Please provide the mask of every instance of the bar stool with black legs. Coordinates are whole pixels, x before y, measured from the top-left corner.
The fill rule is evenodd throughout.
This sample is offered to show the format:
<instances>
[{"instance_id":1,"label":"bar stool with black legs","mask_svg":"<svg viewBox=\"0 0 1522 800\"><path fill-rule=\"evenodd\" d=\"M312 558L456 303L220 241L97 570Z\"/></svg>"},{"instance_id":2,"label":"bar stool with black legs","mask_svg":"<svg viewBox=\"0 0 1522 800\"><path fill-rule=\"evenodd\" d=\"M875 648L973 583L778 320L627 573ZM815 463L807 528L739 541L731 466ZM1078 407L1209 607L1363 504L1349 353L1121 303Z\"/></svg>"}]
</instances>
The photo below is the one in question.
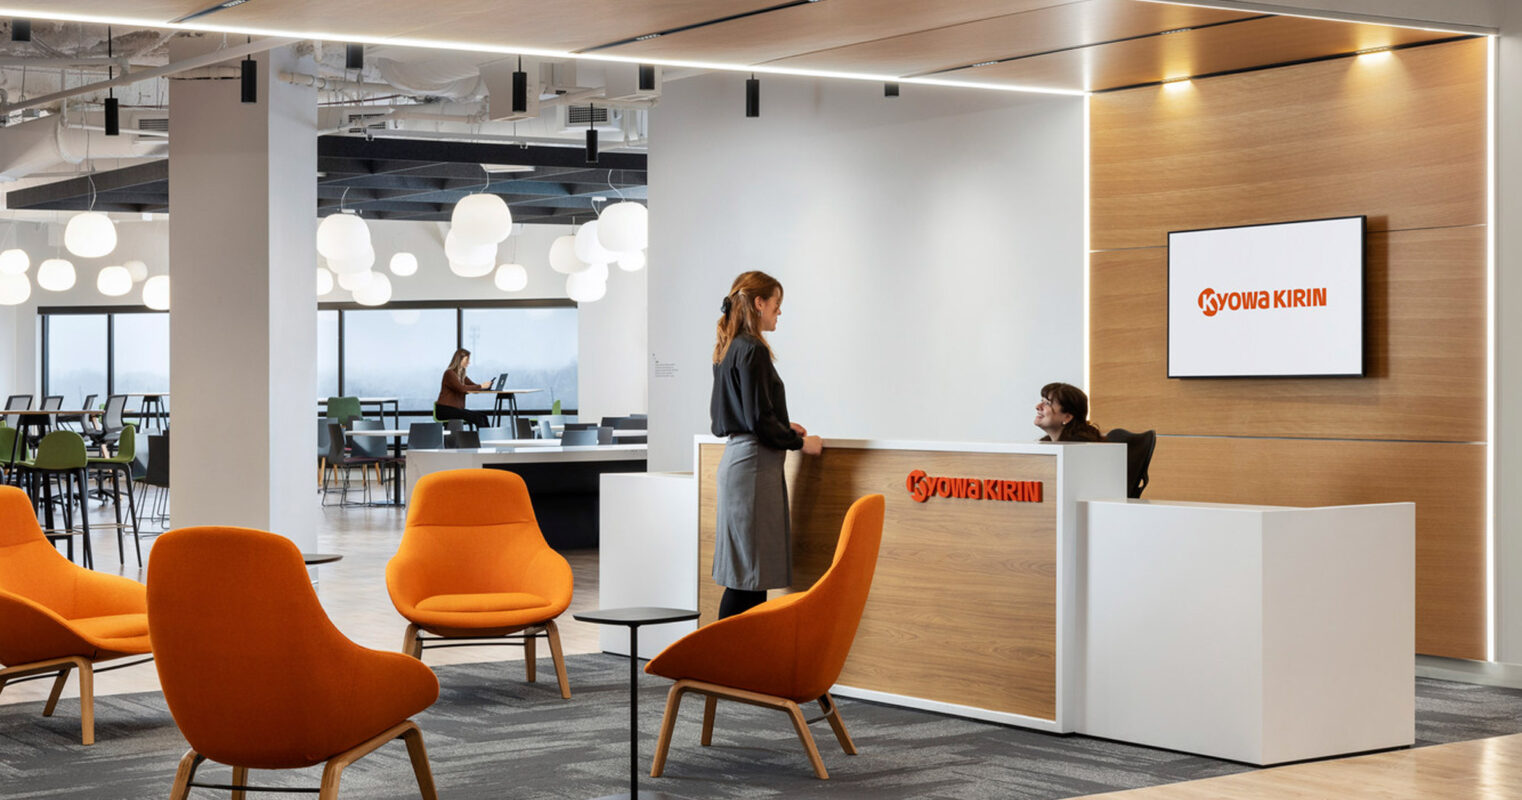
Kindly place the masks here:
<instances>
[{"instance_id":1,"label":"bar stool with black legs","mask_svg":"<svg viewBox=\"0 0 1522 800\"><path fill-rule=\"evenodd\" d=\"M136 455L135 438L135 426L128 424L120 432L115 454L108 457L88 457L88 468L100 475L109 475L111 484L109 495L113 503L120 561L125 564L123 532L127 524L122 522L121 503L123 483L127 488L126 494L138 565L142 567L142 559L138 518L132 490L133 479L132 466Z\"/></svg>"},{"instance_id":2,"label":"bar stool with black legs","mask_svg":"<svg viewBox=\"0 0 1522 800\"><path fill-rule=\"evenodd\" d=\"M86 474L88 457L83 438L74 431L54 431L41 438L35 459L28 463L17 462L26 472L33 486L31 494L35 501L40 495L44 506L45 532L50 541L74 536L73 513L73 502L76 495L79 501L79 529L83 544L83 565L93 569L93 557L89 528L87 498L88 484ZM56 479L59 483L65 528L55 529L53 506L53 484Z\"/></svg>"}]
</instances>

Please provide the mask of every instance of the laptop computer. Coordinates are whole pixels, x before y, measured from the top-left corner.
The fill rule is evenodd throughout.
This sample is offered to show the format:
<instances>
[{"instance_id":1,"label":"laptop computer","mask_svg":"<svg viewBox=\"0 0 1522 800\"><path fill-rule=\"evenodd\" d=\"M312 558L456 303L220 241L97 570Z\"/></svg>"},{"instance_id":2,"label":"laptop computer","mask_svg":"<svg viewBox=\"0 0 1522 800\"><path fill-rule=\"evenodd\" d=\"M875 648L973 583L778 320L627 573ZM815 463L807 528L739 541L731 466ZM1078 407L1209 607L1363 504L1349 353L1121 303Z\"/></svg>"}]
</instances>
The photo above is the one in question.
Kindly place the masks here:
<instances>
[{"instance_id":1,"label":"laptop computer","mask_svg":"<svg viewBox=\"0 0 1522 800\"><path fill-rule=\"evenodd\" d=\"M504 389L506 384L509 373L506 372L502 373L496 378L491 387L491 391L499 391Z\"/></svg>"}]
</instances>

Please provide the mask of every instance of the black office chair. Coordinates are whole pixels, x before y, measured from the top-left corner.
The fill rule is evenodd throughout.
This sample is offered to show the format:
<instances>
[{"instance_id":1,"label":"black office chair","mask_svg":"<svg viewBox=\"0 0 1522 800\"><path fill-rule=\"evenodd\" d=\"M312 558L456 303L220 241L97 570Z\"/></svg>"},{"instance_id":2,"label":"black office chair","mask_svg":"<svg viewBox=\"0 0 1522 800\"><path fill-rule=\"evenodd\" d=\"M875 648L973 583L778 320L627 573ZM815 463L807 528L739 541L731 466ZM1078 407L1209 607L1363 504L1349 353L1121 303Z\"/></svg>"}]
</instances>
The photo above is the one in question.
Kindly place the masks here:
<instances>
[{"instance_id":1,"label":"black office chair","mask_svg":"<svg viewBox=\"0 0 1522 800\"><path fill-rule=\"evenodd\" d=\"M515 435L513 438L525 439L536 438L536 430L533 422L528 419L519 417L515 419Z\"/></svg>"},{"instance_id":2,"label":"black office chair","mask_svg":"<svg viewBox=\"0 0 1522 800\"><path fill-rule=\"evenodd\" d=\"M33 395L27 394L23 395L14 395L8 396L6 403L5 410L30 410L33 400Z\"/></svg>"},{"instance_id":3,"label":"black office chair","mask_svg":"<svg viewBox=\"0 0 1522 800\"><path fill-rule=\"evenodd\" d=\"M605 427L616 428L621 420L626 419L625 417L617 417L605 416L601 418L600 427Z\"/></svg>"},{"instance_id":4,"label":"black office chair","mask_svg":"<svg viewBox=\"0 0 1522 800\"><path fill-rule=\"evenodd\" d=\"M636 416L631 415L627 417L617 418L615 423L612 427L616 430L645 430L648 426L648 419L642 415Z\"/></svg>"},{"instance_id":5,"label":"black office chair","mask_svg":"<svg viewBox=\"0 0 1522 800\"><path fill-rule=\"evenodd\" d=\"M434 422L415 422L410 424L407 445L407 449L442 449L444 445L444 427L442 423Z\"/></svg>"},{"instance_id":6,"label":"black office chair","mask_svg":"<svg viewBox=\"0 0 1522 800\"><path fill-rule=\"evenodd\" d=\"M1125 444L1127 448L1127 498L1141 498L1143 491L1149 483L1148 468L1156 445L1156 435L1154 429L1136 433L1118 428L1110 431L1106 436L1106 441Z\"/></svg>"}]
</instances>

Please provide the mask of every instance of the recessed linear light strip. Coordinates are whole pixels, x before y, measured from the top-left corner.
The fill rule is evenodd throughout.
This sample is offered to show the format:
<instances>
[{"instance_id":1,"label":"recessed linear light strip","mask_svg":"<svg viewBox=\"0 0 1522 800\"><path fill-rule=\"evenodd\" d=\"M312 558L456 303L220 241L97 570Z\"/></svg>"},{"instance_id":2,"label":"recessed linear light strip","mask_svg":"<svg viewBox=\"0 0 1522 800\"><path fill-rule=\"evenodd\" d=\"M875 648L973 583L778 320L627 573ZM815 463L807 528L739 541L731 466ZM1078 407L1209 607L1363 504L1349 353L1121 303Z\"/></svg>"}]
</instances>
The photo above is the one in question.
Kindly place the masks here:
<instances>
[{"instance_id":1,"label":"recessed linear light strip","mask_svg":"<svg viewBox=\"0 0 1522 800\"><path fill-rule=\"evenodd\" d=\"M1180 5L1226 11L1251 12L1266 12L1276 16L1286 16L1349 24L1371 24L1444 33L1483 35L1494 34L1500 32L1492 27L1451 23L1437 26L1409 19L1361 14L1350 14L1338 17L1308 13L1304 8L1284 6L1271 3L1245 2L1229 5L1181 0L1140 0L1146 2L1167 5Z\"/></svg>"},{"instance_id":2,"label":"recessed linear light strip","mask_svg":"<svg viewBox=\"0 0 1522 800\"><path fill-rule=\"evenodd\" d=\"M757 65L748 65L576 52L533 47L440 40L425 40L408 37L376 37L334 32L219 25L208 23L177 23L134 17L65 13L43 8L0 6L0 17L15 17L95 24L110 24L160 29L290 38L485 53L635 64L654 64L666 67L803 77L965 88L994 91L1075 96L1088 95L1085 90L1019 85L1000 85L982 82L935 78L857 73Z\"/></svg>"},{"instance_id":3,"label":"recessed linear light strip","mask_svg":"<svg viewBox=\"0 0 1522 800\"><path fill-rule=\"evenodd\" d=\"M719 24L749 17L761 15L799 6L817 3L822 0L794 0L779 5L758 9L651 33L586 48L576 52L585 53L616 47Z\"/></svg>"},{"instance_id":4,"label":"recessed linear light strip","mask_svg":"<svg viewBox=\"0 0 1522 800\"><path fill-rule=\"evenodd\" d=\"M225 10L250 2L250 0L224 0L226 1L213 6L185 15L174 20L171 22L178 23L182 23Z\"/></svg>"},{"instance_id":5,"label":"recessed linear light strip","mask_svg":"<svg viewBox=\"0 0 1522 800\"><path fill-rule=\"evenodd\" d=\"M1356 51L1338 53L1295 60L1185 76L1172 77L1161 81L1151 81L1109 88L1093 90L1092 94L1100 94L1166 84L1187 80L1197 80L1260 71L1285 67L1354 57L1374 52L1391 52L1477 38L1474 34L1463 34L1445 38L1420 42L1414 42Z\"/></svg>"},{"instance_id":6,"label":"recessed linear light strip","mask_svg":"<svg viewBox=\"0 0 1522 800\"><path fill-rule=\"evenodd\" d=\"M1104 41L1077 45L983 61L975 63L919 73L916 76L925 76L938 75L968 69L1000 64L1055 54L1174 34L1272 18L1272 14L1255 16L1141 34Z\"/></svg>"}]
</instances>

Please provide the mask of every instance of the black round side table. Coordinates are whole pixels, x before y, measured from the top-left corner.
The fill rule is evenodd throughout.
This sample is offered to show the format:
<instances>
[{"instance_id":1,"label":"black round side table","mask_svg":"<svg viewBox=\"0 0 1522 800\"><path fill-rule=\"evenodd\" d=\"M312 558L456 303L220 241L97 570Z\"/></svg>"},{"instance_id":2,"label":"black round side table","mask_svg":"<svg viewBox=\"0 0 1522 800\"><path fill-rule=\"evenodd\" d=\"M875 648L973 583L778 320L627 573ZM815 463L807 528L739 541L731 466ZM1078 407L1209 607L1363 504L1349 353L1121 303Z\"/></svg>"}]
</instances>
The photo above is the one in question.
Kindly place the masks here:
<instances>
[{"instance_id":1,"label":"black round side table","mask_svg":"<svg viewBox=\"0 0 1522 800\"><path fill-rule=\"evenodd\" d=\"M638 690L637 686L638 664L638 629L641 625L671 623L699 618L699 612L691 610L653 607L630 607L626 608L602 609L572 614L574 619L597 624L622 625L630 629L630 788L629 793L605 796L596 800L676 800L676 796L661 792L640 792L638 786L639 770L637 736Z\"/></svg>"}]
</instances>

